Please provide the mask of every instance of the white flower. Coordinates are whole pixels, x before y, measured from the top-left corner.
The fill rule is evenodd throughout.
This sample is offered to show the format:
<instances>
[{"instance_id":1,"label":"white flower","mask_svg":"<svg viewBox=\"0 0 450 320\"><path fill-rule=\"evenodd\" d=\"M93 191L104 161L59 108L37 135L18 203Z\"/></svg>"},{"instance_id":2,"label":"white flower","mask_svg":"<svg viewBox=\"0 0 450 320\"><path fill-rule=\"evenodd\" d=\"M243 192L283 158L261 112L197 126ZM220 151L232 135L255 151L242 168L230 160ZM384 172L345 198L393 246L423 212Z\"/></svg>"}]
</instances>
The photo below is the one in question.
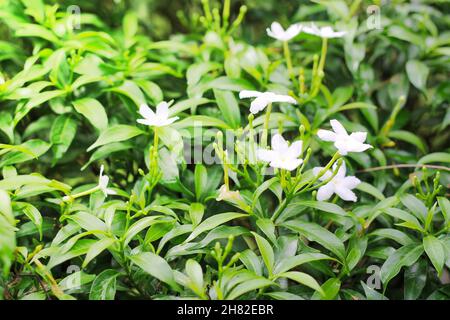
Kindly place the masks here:
<instances>
[{"instance_id":1,"label":"white flower","mask_svg":"<svg viewBox=\"0 0 450 320\"><path fill-rule=\"evenodd\" d=\"M316 26L313 22L309 26L305 25L304 27L303 25L303 31L306 33L318 36L324 38L338 38L343 36L348 32L344 31L340 31L335 32L330 26L320 27Z\"/></svg>"},{"instance_id":2,"label":"white flower","mask_svg":"<svg viewBox=\"0 0 450 320\"><path fill-rule=\"evenodd\" d=\"M282 26L277 22L272 22L271 27L266 29L268 35L271 37L281 41L289 41L300 33L302 29L302 27L300 24L296 24L292 25L286 30L284 30Z\"/></svg>"},{"instance_id":3,"label":"white flower","mask_svg":"<svg viewBox=\"0 0 450 320\"><path fill-rule=\"evenodd\" d=\"M254 114L258 113L258 112L263 110L269 103L278 102L285 102L293 104L297 104L297 101L292 97L288 95L283 95L277 94L270 92L260 92L256 91L242 90L239 95L240 99L247 98L257 98L253 100L250 106L250 112Z\"/></svg>"},{"instance_id":4,"label":"white flower","mask_svg":"<svg viewBox=\"0 0 450 320\"><path fill-rule=\"evenodd\" d=\"M99 189L103 192L105 196L117 194L114 190L110 189L108 189L109 177L105 175L103 175L104 168L103 164L100 169L99 181L98 185Z\"/></svg>"},{"instance_id":5,"label":"white flower","mask_svg":"<svg viewBox=\"0 0 450 320\"><path fill-rule=\"evenodd\" d=\"M169 109L168 111L169 104L163 101L159 103L156 107L156 113L151 110L145 103L140 106L139 112L145 119L138 119L137 122L143 124L150 126L160 127L168 125L172 123L178 119L178 117L169 118Z\"/></svg>"},{"instance_id":6,"label":"white flower","mask_svg":"<svg viewBox=\"0 0 450 320\"><path fill-rule=\"evenodd\" d=\"M341 155L345 155L349 152L362 152L372 147L371 145L362 143L366 140L367 132L355 132L348 135L346 130L338 120L332 119L330 123L334 131L324 130L319 130L317 134L321 140L334 142L334 145L338 150Z\"/></svg>"},{"instance_id":7,"label":"white flower","mask_svg":"<svg viewBox=\"0 0 450 320\"><path fill-rule=\"evenodd\" d=\"M284 169L291 171L295 169L302 164L303 160L298 158L301 154L303 145L302 141L296 141L289 146L287 142L280 134L277 134L272 137L272 150L260 149L257 150L257 157L264 162L269 162L270 167Z\"/></svg>"},{"instance_id":8,"label":"white flower","mask_svg":"<svg viewBox=\"0 0 450 320\"><path fill-rule=\"evenodd\" d=\"M334 193L338 195L341 199L347 201L351 201L356 202L357 198L355 194L352 190L362 182L354 176L345 176L346 170L345 163L343 162L337 173L330 182L319 188L317 195L317 200L322 201L328 200ZM320 181L324 181L328 179L332 176L332 171L328 170L324 175L319 178ZM318 174L324 167L315 167L313 170L314 175L318 176ZM333 164L333 171L336 169L337 163Z\"/></svg>"}]
</instances>

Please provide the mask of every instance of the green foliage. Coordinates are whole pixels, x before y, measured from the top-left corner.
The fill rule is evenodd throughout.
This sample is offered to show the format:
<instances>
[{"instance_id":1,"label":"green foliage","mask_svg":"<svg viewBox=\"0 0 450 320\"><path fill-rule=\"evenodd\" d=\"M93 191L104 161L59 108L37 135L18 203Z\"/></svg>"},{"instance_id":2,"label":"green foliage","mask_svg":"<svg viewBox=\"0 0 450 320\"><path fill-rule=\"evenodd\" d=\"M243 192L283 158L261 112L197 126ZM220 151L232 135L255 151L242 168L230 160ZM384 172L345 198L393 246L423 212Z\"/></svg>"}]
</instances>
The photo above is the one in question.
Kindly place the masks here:
<instances>
[{"instance_id":1,"label":"green foliage","mask_svg":"<svg viewBox=\"0 0 450 320\"><path fill-rule=\"evenodd\" d=\"M172 1L169 9L165 1L119 1L112 7L108 1L78 1L80 16L69 13L70 1L8 0L0 2L0 299L212 299L450 299L450 203L448 199L450 151L449 13L449 3L426 1L418 6L402 0L382 5L380 17L368 14L366 1L206 1ZM269 130L277 131L292 144L302 141L301 160L295 170L287 170L259 161L257 148L271 146ZM368 151L339 154L333 144L319 139L317 132L335 118L350 132L367 132ZM342 38L323 40L305 31L285 42L269 38L265 32L274 20L287 25L315 21L346 33ZM362 181L354 190L358 201L343 201L340 186L329 201L318 201L324 186L337 180L341 168ZM288 95L295 103L270 103L262 113L250 114L251 100L238 98L243 89ZM136 121L144 116L140 108L145 103L155 112L167 100L169 117L178 117L168 126L149 126ZM329 163L317 174L313 168Z\"/></svg>"}]
</instances>

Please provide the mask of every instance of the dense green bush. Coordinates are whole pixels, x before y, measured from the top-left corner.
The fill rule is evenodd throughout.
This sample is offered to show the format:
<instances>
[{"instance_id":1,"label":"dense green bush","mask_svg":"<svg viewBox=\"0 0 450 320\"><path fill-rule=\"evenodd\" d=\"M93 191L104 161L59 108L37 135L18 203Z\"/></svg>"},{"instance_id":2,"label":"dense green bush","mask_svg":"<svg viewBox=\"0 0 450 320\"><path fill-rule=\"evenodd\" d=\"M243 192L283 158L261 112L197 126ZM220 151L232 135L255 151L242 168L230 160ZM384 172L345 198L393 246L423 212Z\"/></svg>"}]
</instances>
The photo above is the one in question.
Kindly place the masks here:
<instances>
[{"instance_id":1,"label":"dense green bush","mask_svg":"<svg viewBox=\"0 0 450 320\"><path fill-rule=\"evenodd\" d=\"M449 78L450 32L449 1L318 1L156 1L76 1L4 0L0 2L0 293L2 299L172 299L178 297L201 299L450 299L450 237L449 166L450 83ZM271 22L279 21L288 31Z\"/></svg>"}]
</instances>

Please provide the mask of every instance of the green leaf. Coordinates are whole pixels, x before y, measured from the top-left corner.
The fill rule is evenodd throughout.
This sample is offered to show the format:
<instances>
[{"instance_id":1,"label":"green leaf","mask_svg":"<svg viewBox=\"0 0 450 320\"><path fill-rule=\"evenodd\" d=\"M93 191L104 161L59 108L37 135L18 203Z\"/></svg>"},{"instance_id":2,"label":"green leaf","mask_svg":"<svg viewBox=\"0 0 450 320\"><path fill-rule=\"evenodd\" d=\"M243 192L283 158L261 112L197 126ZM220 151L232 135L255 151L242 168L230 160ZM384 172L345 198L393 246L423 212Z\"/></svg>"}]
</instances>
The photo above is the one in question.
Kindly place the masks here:
<instances>
[{"instance_id":1,"label":"green leaf","mask_svg":"<svg viewBox=\"0 0 450 320\"><path fill-rule=\"evenodd\" d=\"M82 286L92 282L96 277L96 275L84 273L83 271L79 271L71 274L66 277L59 282L58 285L60 289L64 291L78 288Z\"/></svg>"},{"instance_id":2,"label":"green leaf","mask_svg":"<svg viewBox=\"0 0 450 320\"><path fill-rule=\"evenodd\" d=\"M114 300L116 291L116 287L117 277L121 275L117 270L107 269L102 272L97 276L92 284L89 295L89 300Z\"/></svg>"},{"instance_id":3,"label":"green leaf","mask_svg":"<svg viewBox=\"0 0 450 320\"><path fill-rule=\"evenodd\" d=\"M211 62L207 61L209 62L202 62L194 64L190 66L189 67L186 72L187 85L191 87L195 85L199 82L203 75L204 75L210 71L215 70L221 68L221 65L217 63Z\"/></svg>"},{"instance_id":4,"label":"green leaf","mask_svg":"<svg viewBox=\"0 0 450 320\"><path fill-rule=\"evenodd\" d=\"M224 119L232 128L236 129L240 127L241 118L238 103L233 93L228 91L224 91L215 89L214 92L215 99L218 106Z\"/></svg>"},{"instance_id":5,"label":"green leaf","mask_svg":"<svg viewBox=\"0 0 450 320\"><path fill-rule=\"evenodd\" d=\"M5 166L10 165L16 164L24 162L37 158L45 153L50 149L51 145L43 140L36 139L32 139L20 145L21 149L22 148L28 151L25 153L21 151L13 151L9 153L3 157L0 163L0 168Z\"/></svg>"},{"instance_id":6,"label":"green leaf","mask_svg":"<svg viewBox=\"0 0 450 320\"><path fill-rule=\"evenodd\" d=\"M42 216L38 209L32 205L28 203L24 203L22 208L22 206L21 205L21 209L25 215L29 218L38 229L39 230L40 240L42 240L43 232L42 230L43 220Z\"/></svg>"},{"instance_id":7,"label":"green leaf","mask_svg":"<svg viewBox=\"0 0 450 320\"><path fill-rule=\"evenodd\" d=\"M196 226L200 223L202 219L204 214L205 208L202 203L191 203L189 210L189 214L191 221L194 226Z\"/></svg>"},{"instance_id":8,"label":"green leaf","mask_svg":"<svg viewBox=\"0 0 450 320\"><path fill-rule=\"evenodd\" d=\"M152 225L159 222L156 220L162 216L148 216L150 217L145 217L139 220L132 225L131 226L126 232L123 237L124 239L124 245L126 246L138 233Z\"/></svg>"},{"instance_id":9,"label":"green leaf","mask_svg":"<svg viewBox=\"0 0 450 320\"><path fill-rule=\"evenodd\" d=\"M45 6L42 0L22 0L20 1L24 4L26 8L24 12L28 15L32 16L38 23L44 22L45 16Z\"/></svg>"},{"instance_id":10,"label":"green leaf","mask_svg":"<svg viewBox=\"0 0 450 320\"><path fill-rule=\"evenodd\" d=\"M266 266L268 271L269 277L272 277L275 260L274 253L272 247L268 241L266 239L254 232L252 232L252 233L255 238L258 247L264 262Z\"/></svg>"},{"instance_id":11,"label":"green leaf","mask_svg":"<svg viewBox=\"0 0 450 320\"><path fill-rule=\"evenodd\" d=\"M269 280L262 277L255 276L253 279L249 279L247 280L243 283L241 283L234 288L233 289L226 297L227 300L233 300L248 292L258 289L266 287L271 285L275 285L275 283Z\"/></svg>"},{"instance_id":12,"label":"green leaf","mask_svg":"<svg viewBox=\"0 0 450 320\"><path fill-rule=\"evenodd\" d=\"M341 207L335 204L321 201L305 200L303 201L297 201L292 203L292 205L304 206L317 209L326 212L342 216L346 216L348 214Z\"/></svg>"},{"instance_id":13,"label":"green leaf","mask_svg":"<svg viewBox=\"0 0 450 320\"><path fill-rule=\"evenodd\" d=\"M423 232L423 228L417 218L411 214L403 210L395 208L387 208L382 211L391 216L402 220L405 221L406 225L402 224L408 228L412 228L420 231Z\"/></svg>"},{"instance_id":14,"label":"green leaf","mask_svg":"<svg viewBox=\"0 0 450 320\"><path fill-rule=\"evenodd\" d=\"M18 108L15 113L14 122L17 123L24 117L34 108L45 103L46 102L55 98L66 94L67 93L63 90L55 90L51 91L48 91L39 93L33 96L22 108Z\"/></svg>"},{"instance_id":15,"label":"green leaf","mask_svg":"<svg viewBox=\"0 0 450 320\"><path fill-rule=\"evenodd\" d=\"M232 212L228 212L226 213L217 214L204 220L200 225L198 225L184 242L186 243L193 240L194 239L199 235L204 232L210 230L231 220L247 216L249 215L245 214Z\"/></svg>"},{"instance_id":16,"label":"green leaf","mask_svg":"<svg viewBox=\"0 0 450 320\"><path fill-rule=\"evenodd\" d=\"M384 295L369 287L362 281L361 280L361 284L364 290L367 300L388 300Z\"/></svg>"},{"instance_id":17,"label":"green leaf","mask_svg":"<svg viewBox=\"0 0 450 320\"><path fill-rule=\"evenodd\" d=\"M149 252L145 252L130 256L130 260L138 266L143 270L154 277L170 286L175 290L180 290L176 282L175 283L174 275L173 271L170 266L165 259L153 253Z\"/></svg>"},{"instance_id":18,"label":"green leaf","mask_svg":"<svg viewBox=\"0 0 450 320\"><path fill-rule=\"evenodd\" d=\"M419 259L416 263L409 267L405 269L404 276L404 300L417 300L420 296L426 284L427 280L427 274L428 264L426 259Z\"/></svg>"},{"instance_id":19,"label":"green leaf","mask_svg":"<svg viewBox=\"0 0 450 320\"><path fill-rule=\"evenodd\" d=\"M339 292L341 285L341 281L337 278L331 278L326 281L326 282L322 284L321 288L324 293L324 295L320 294L319 292L315 292L312 297L311 299L314 300L320 299L321 300L331 300L335 299Z\"/></svg>"},{"instance_id":20,"label":"green leaf","mask_svg":"<svg viewBox=\"0 0 450 320\"><path fill-rule=\"evenodd\" d=\"M411 245L404 246L397 250L392 254L388 258L384 263L381 269L380 273L383 284L387 287L389 281L397 275L400 271L402 267L406 266L410 266L416 262L422 254L424 249L422 244L409 244Z\"/></svg>"},{"instance_id":21,"label":"green leaf","mask_svg":"<svg viewBox=\"0 0 450 320\"><path fill-rule=\"evenodd\" d=\"M60 40L56 37L54 33L42 26L37 24L25 23L21 23L16 31L15 36L20 37L36 37L41 38L53 43L58 43L59 41Z\"/></svg>"},{"instance_id":22,"label":"green leaf","mask_svg":"<svg viewBox=\"0 0 450 320\"><path fill-rule=\"evenodd\" d=\"M284 226L299 233L304 236L310 240L318 243L332 252L339 258L341 262L345 262L345 248L343 242L332 233L326 229L314 223L304 221L296 220L291 220L283 223Z\"/></svg>"},{"instance_id":23,"label":"green leaf","mask_svg":"<svg viewBox=\"0 0 450 320\"><path fill-rule=\"evenodd\" d=\"M71 101L76 111L81 114L96 128L101 131L106 129L108 126L108 118L104 108L102 104L98 100L91 98L85 98L73 101Z\"/></svg>"},{"instance_id":24,"label":"green leaf","mask_svg":"<svg viewBox=\"0 0 450 320\"><path fill-rule=\"evenodd\" d=\"M130 149L134 148L133 147L133 145L129 143L123 143L120 142L116 143L111 143L103 146L97 149L91 156L89 160L81 169L82 171L86 169L90 164L98 160L103 159L112 154L118 152Z\"/></svg>"},{"instance_id":25,"label":"green leaf","mask_svg":"<svg viewBox=\"0 0 450 320\"><path fill-rule=\"evenodd\" d=\"M275 226L272 220L268 218L259 218L261 219L257 219L256 223L258 227L267 237L274 245L276 242L275 230Z\"/></svg>"},{"instance_id":26,"label":"green leaf","mask_svg":"<svg viewBox=\"0 0 450 320\"><path fill-rule=\"evenodd\" d=\"M326 255L321 253L303 253L298 255L290 257L281 260L278 260L275 267L274 272L276 274L282 273L290 270L303 264L315 261L324 260L336 260Z\"/></svg>"},{"instance_id":27,"label":"green leaf","mask_svg":"<svg viewBox=\"0 0 450 320\"><path fill-rule=\"evenodd\" d=\"M410 31L405 28L398 25L392 25L388 30L388 32L389 36L397 38L414 44L418 46L423 46L424 44L424 40L417 34Z\"/></svg>"},{"instance_id":28,"label":"green leaf","mask_svg":"<svg viewBox=\"0 0 450 320\"><path fill-rule=\"evenodd\" d=\"M446 224L449 224L450 220L450 202L447 198L443 197L437 197L437 200L440 208L445 221L446 221Z\"/></svg>"},{"instance_id":29,"label":"green leaf","mask_svg":"<svg viewBox=\"0 0 450 320\"><path fill-rule=\"evenodd\" d=\"M16 248L16 240L15 229L13 225L11 225L9 221L2 215L0 215L0 260L2 267L3 275L5 276L9 274L14 255L14 252Z\"/></svg>"},{"instance_id":30,"label":"green leaf","mask_svg":"<svg viewBox=\"0 0 450 320\"><path fill-rule=\"evenodd\" d=\"M113 125L102 132L101 134L94 144L91 145L87 150L88 152L95 148L111 143L119 142L131 139L132 138L145 133L136 127L127 125Z\"/></svg>"},{"instance_id":31,"label":"green leaf","mask_svg":"<svg viewBox=\"0 0 450 320\"><path fill-rule=\"evenodd\" d=\"M202 268L198 262L192 259L188 259L190 260L187 260L185 269L190 281L189 280L189 285L192 290L199 296L202 297L206 297L205 293L204 292L204 286L203 273Z\"/></svg>"},{"instance_id":32,"label":"green leaf","mask_svg":"<svg viewBox=\"0 0 450 320\"><path fill-rule=\"evenodd\" d=\"M87 231L107 231L107 227L105 223L97 217L95 215L85 212L79 212L75 214L68 216L68 219L70 219L77 223L80 227Z\"/></svg>"},{"instance_id":33,"label":"green leaf","mask_svg":"<svg viewBox=\"0 0 450 320\"><path fill-rule=\"evenodd\" d=\"M123 31L124 35L125 45L127 48L131 46L135 41L133 39L137 32L138 28L138 18L136 14L136 13L131 11L127 13L123 19Z\"/></svg>"},{"instance_id":34,"label":"green leaf","mask_svg":"<svg viewBox=\"0 0 450 320\"><path fill-rule=\"evenodd\" d=\"M321 287L314 278L307 274L302 272L295 271L291 271L289 272L285 272L277 275L277 277L282 277L290 279L295 281L306 286L315 290L320 293L320 294L325 295L325 293Z\"/></svg>"},{"instance_id":35,"label":"green leaf","mask_svg":"<svg viewBox=\"0 0 450 320\"><path fill-rule=\"evenodd\" d=\"M379 200L384 200L385 198L382 192L381 192L375 187L365 182L361 182L356 188L361 191L362 191L371 195L375 198Z\"/></svg>"},{"instance_id":36,"label":"green leaf","mask_svg":"<svg viewBox=\"0 0 450 320\"><path fill-rule=\"evenodd\" d=\"M188 109L195 109L197 106L205 104L210 102L210 100L205 98L190 98L192 99L183 100L176 103L169 109L169 116L174 116Z\"/></svg>"},{"instance_id":37,"label":"green leaf","mask_svg":"<svg viewBox=\"0 0 450 320\"><path fill-rule=\"evenodd\" d=\"M110 89L111 91L116 92L128 98L138 107L141 105L146 103L145 97L138 85L132 81L128 80L125 80L123 84L121 86L114 88Z\"/></svg>"},{"instance_id":38,"label":"green leaf","mask_svg":"<svg viewBox=\"0 0 450 320\"><path fill-rule=\"evenodd\" d=\"M429 69L425 64L420 61L416 60L409 60L406 64L406 71L409 79L412 84L417 88L424 91L426 88L426 83L429 73Z\"/></svg>"},{"instance_id":39,"label":"green leaf","mask_svg":"<svg viewBox=\"0 0 450 320\"><path fill-rule=\"evenodd\" d=\"M195 115L176 122L172 124L172 128L178 129L183 129L193 127L212 127L226 129L231 129L231 128L228 124L221 120L213 117L199 115Z\"/></svg>"},{"instance_id":40,"label":"green leaf","mask_svg":"<svg viewBox=\"0 0 450 320\"><path fill-rule=\"evenodd\" d=\"M100 240L99 240L91 246L89 250L86 255L85 259L82 265L84 269L89 263L93 259L110 246L115 242L115 239L111 238L105 238Z\"/></svg>"},{"instance_id":41,"label":"green leaf","mask_svg":"<svg viewBox=\"0 0 450 320\"><path fill-rule=\"evenodd\" d=\"M0 212L11 225L15 225L15 218L12 210L11 201L9 194L5 191L0 189Z\"/></svg>"},{"instance_id":42,"label":"green leaf","mask_svg":"<svg viewBox=\"0 0 450 320\"><path fill-rule=\"evenodd\" d=\"M390 239L391 239L404 246L407 245L414 243L414 240L410 238L407 234L399 230L394 229L390 228L382 228L374 230L370 235L373 236L379 236L383 238Z\"/></svg>"},{"instance_id":43,"label":"green leaf","mask_svg":"<svg viewBox=\"0 0 450 320\"><path fill-rule=\"evenodd\" d=\"M390 131L388 137L395 139L401 140L416 146L421 152L425 153L427 152L427 148L424 142L421 138L414 134L410 132L402 130L392 130L394 131Z\"/></svg>"},{"instance_id":44,"label":"green leaf","mask_svg":"<svg viewBox=\"0 0 450 320\"><path fill-rule=\"evenodd\" d=\"M415 217L422 221L425 221L427 214L428 211L426 207L423 203L423 202L414 196L410 194L403 194L400 198L401 201L403 205L409 209L411 213L413 213Z\"/></svg>"},{"instance_id":45,"label":"green leaf","mask_svg":"<svg viewBox=\"0 0 450 320\"><path fill-rule=\"evenodd\" d=\"M195 191L196 199L200 201L202 194L207 192L209 190L205 190L202 188L206 187L207 183L208 177L207 169L201 164L196 164L195 169Z\"/></svg>"},{"instance_id":46,"label":"green leaf","mask_svg":"<svg viewBox=\"0 0 450 320\"><path fill-rule=\"evenodd\" d=\"M75 119L73 119L71 115L65 114L57 117L52 126L50 133L50 142L53 144L52 147L54 155L54 164L58 160L62 158L69 148L76 134L77 130L77 123Z\"/></svg>"},{"instance_id":47,"label":"green leaf","mask_svg":"<svg viewBox=\"0 0 450 320\"><path fill-rule=\"evenodd\" d=\"M444 247L440 240L432 235L429 235L423 238L423 247L425 251L430 259L434 267L437 271L439 276L441 276L443 266L446 260L446 255Z\"/></svg>"},{"instance_id":48,"label":"green leaf","mask_svg":"<svg viewBox=\"0 0 450 320\"><path fill-rule=\"evenodd\" d=\"M440 152L435 152L437 153L432 153L420 158L417 164L424 164L436 162L441 162L450 163L450 153Z\"/></svg>"},{"instance_id":49,"label":"green leaf","mask_svg":"<svg viewBox=\"0 0 450 320\"><path fill-rule=\"evenodd\" d=\"M258 187L253 194L252 205L252 209L254 209L260 197L263 193L265 191L270 188L271 184L272 185L279 180L277 177L274 177L270 179L265 181L259 186Z\"/></svg>"}]
</instances>

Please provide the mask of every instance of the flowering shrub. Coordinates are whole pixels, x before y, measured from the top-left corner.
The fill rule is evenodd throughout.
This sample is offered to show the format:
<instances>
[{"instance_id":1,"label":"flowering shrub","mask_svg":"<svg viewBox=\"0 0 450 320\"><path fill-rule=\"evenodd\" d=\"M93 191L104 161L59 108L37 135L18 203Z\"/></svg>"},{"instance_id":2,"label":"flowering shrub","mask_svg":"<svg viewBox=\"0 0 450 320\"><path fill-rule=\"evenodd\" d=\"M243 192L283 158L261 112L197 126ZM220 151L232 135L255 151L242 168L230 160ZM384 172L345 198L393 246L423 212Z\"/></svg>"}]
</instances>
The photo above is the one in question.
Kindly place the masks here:
<instances>
[{"instance_id":1,"label":"flowering shrub","mask_svg":"<svg viewBox=\"0 0 450 320\"><path fill-rule=\"evenodd\" d=\"M175 16L159 1L80 1L74 6L70 1L8 0L0 2L0 274L0 296L4 299L250 299L450 299L450 237L449 166L449 131L448 30L448 4L380 4L371 16L364 1L266 1L262 8L253 1L194 1L188 6L175 2L170 7L180 9Z\"/></svg>"}]
</instances>

